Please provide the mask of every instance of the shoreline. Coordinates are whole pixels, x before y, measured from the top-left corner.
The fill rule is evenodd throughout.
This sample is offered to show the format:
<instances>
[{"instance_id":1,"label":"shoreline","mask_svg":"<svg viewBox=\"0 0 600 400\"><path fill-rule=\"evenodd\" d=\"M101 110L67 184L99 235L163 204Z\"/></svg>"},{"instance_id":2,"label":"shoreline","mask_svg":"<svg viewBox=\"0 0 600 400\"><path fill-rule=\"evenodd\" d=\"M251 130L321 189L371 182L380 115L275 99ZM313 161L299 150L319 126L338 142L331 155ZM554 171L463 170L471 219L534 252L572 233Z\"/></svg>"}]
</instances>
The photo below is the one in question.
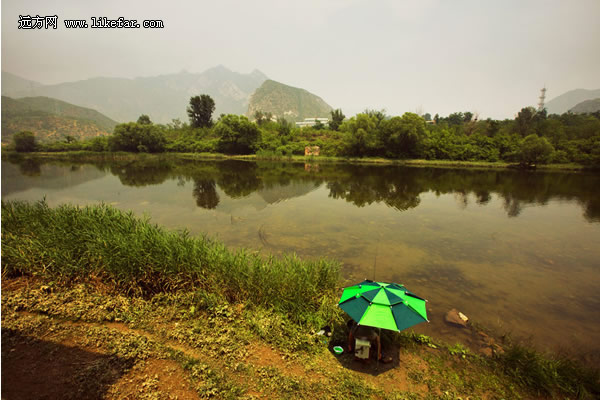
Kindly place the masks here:
<instances>
[{"instance_id":1,"label":"shoreline","mask_svg":"<svg viewBox=\"0 0 600 400\"><path fill-rule=\"evenodd\" d=\"M501 170L501 169L533 172L537 171L550 172L579 172L590 171L597 172L598 168L575 164L553 164L539 165L533 169L524 169L513 163L499 162L436 160L412 159L401 160L369 157L361 158L349 158L318 156L297 156L263 157L255 155L229 155L218 153L138 153L116 152L90 152L86 151L66 152L43 152L21 153L10 151L2 151L2 157L15 157L81 161L112 160L133 160L153 158L162 159L201 160L223 160L264 161L318 163L338 163L376 165L395 165L399 166L432 168Z\"/></svg>"},{"instance_id":2,"label":"shoreline","mask_svg":"<svg viewBox=\"0 0 600 400\"><path fill-rule=\"evenodd\" d=\"M388 374L398 374L397 382L410 380L414 385L388 388L386 374L378 378L369 366L358 365L349 354L339 358L331 352L332 347L346 343L345 315L337 306L340 279L338 263L326 260L307 261L288 255L265 260L247 250L232 251L220 242L165 229L146 220L108 206L60 206L50 209L43 201L35 203L3 202L2 313L3 341L27 351L32 340L55 340L56 347L65 342L87 351L86 337L104 351L143 365L146 359L168 359L185 369L189 363L203 362L214 370L229 371L218 379L219 391L229 392L231 379L257 380L255 385L235 387L236 394L262 387L276 377L254 372L261 367L295 370L306 394L322 390L312 386L310 378L315 371L336 387L334 395L342 397L360 388L368 397L410 392L426 396L448 390L456 396L503 392L505 399L536 396L553 397L559 393L568 398L581 393L600 394L599 371L562 356L540 352L529 346L511 342L510 338L494 338L495 334L472 322L470 329L490 350L486 353L475 353L460 343L450 344L428 336L408 331L382 333L382 341L397 363L385 367ZM332 326L333 336L324 342L316 333L324 325ZM230 365L238 365L258 347L262 349L241 368L230 369ZM339 386L338 373L345 374L351 387ZM277 399L285 394L274 387L268 391ZM265 361L257 361L267 350L273 354ZM428 371L427 384L423 387L424 371Z\"/></svg>"}]
</instances>

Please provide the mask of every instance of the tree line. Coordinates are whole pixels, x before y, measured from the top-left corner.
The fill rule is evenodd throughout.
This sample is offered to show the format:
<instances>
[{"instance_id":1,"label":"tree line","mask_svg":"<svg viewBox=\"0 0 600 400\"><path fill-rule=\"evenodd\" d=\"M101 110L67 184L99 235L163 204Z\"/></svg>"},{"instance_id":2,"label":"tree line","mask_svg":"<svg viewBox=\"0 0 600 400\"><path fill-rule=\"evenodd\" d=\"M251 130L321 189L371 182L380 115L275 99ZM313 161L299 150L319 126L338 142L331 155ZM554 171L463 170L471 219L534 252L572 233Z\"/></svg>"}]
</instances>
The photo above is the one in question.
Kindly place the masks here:
<instances>
[{"instance_id":1,"label":"tree line","mask_svg":"<svg viewBox=\"0 0 600 400\"><path fill-rule=\"evenodd\" d=\"M444 117L437 114L432 118L430 114L419 115L408 111L401 116L388 116L384 110L367 110L347 119L340 108L332 111L329 123L300 128L284 118L275 118L271 113L257 111L252 122L243 115L223 114L213 121L215 102L206 94L192 97L187 108L189 123L175 119L167 124L154 124L147 115L142 115L137 121L117 125L112 135L79 141L69 137L55 143L37 143L32 132L22 132L14 135L13 146L16 151L58 151L81 150L95 151L224 153L229 154L255 154L267 157L303 155L305 146L319 146L322 155L341 157L381 157L393 159L411 159L507 162L529 166L546 163L577 163L587 165L600 165L600 112L585 114L568 113L547 115L546 110L539 111L531 107L522 108L514 119L496 120L479 118L471 112L456 112Z\"/></svg>"}]
</instances>

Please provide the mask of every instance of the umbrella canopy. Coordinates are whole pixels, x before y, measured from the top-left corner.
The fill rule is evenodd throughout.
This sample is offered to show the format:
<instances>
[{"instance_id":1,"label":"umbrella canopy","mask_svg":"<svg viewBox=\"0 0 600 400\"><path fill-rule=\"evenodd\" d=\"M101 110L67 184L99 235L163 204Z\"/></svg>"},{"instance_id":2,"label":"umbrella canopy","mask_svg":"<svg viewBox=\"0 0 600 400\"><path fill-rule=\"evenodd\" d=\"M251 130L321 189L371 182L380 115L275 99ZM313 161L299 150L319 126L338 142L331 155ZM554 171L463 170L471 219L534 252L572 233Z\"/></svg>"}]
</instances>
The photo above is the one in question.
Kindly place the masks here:
<instances>
[{"instance_id":1,"label":"umbrella canopy","mask_svg":"<svg viewBox=\"0 0 600 400\"><path fill-rule=\"evenodd\" d=\"M413 294L402 285L394 283L375 282L370 280L366 280L358 284L345 288L338 304L353 320L362 325L391 330L400 331L427 320L426 307L426 300Z\"/></svg>"}]
</instances>

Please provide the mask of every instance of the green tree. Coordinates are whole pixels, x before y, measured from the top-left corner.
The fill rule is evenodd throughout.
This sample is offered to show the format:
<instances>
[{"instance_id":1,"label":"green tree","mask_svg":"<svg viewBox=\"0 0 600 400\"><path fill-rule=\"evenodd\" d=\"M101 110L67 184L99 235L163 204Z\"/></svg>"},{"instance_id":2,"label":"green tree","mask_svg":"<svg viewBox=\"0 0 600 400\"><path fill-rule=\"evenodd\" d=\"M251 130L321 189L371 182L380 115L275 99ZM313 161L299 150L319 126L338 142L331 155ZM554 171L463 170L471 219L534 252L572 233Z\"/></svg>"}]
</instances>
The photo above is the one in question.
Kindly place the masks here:
<instances>
[{"instance_id":1,"label":"green tree","mask_svg":"<svg viewBox=\"0 0 600 400\"><path fill-rule=\"evenodd\" d=\"M375 118L376 126L376 128L379 128L380 123L386 119L387 118L385 109L380 110L366 109L363 114L369 115L367 116Z\"/></svg>"},{"instance_id":2,"label":"green tree","mask_svg":"<svg viewBox=\"0 0 600 400\"><path fill-rule=\"evenodd\" d=\"M464 122L465 118L464 114L461 112L454 112L456 113L451 113L445 120L447 121L450 126L460 125Z\"/></svg>"},{"instance_id":3,"label":"green tree","mask_svg":"<svg viewBox=\"0 0 600 400\"><path fill-rule=\"evenodd\" d=\"M500 128L500 124L497 120L493 120L489 117L486 121L486 127L485 134L490 137L494 137L498 132Z\"/></svg>"},{"instance_id":4,"label":"green tree","mask_svg":"<svg viewBox=\"0 0 600 400\"><path fill-rule=\"evenodd\" d=\"M366 113L360 113L348 120L341 125L340 130L346 133L345 142L347 148L346 152L348 155L361 157L373 154L377 146L377 131L378 119L376 115L370 115Z\"/></svg>"},{"instance_id":5,"label":"green tree","mask_svg":"<svg viewBox=\"0 0 600 400\"><path fill-rule=\"evenodd\" d=\"M254 114L254 119L256 123L260 126L261 126L264 120L265 116L263 112L259 110L256 110Z\"/></svg>"},{"instance_id":6,"label":"green tree","mask_svg":"<svg viewBox=\"0 0 600 400\"><path fill-rule=\"evenodd\" d=\"M115 127L113 135L109 139L109 147L111 151L145 152L156 153L165 151L166 141L164 133L160 128L154 125L147 125L130 122L130 123L119 124Z\"/></svg>"},{"instance_id":7,"label":"green tree","mask_svg":"<svg viewBox=\"0 0 600 400\"><path fill-rule=\"evenodd\" d=\"M394 117L381 123L380 128L381 141L385 147L385 154L392 157L413 157L417 155L417 147L426 135L425 126L425 120L417 114L408 112L401 117Z\"/></svg>"},{"instance_id":8,"label":"green tree","mask_svg":"<svg viewBox=\"0 0 600 400\"><path fill-rule=\"evenodd\" d=\"M93 138L86 143L86 149L92 151L97 152L101 152L105 151L109 148L108 143L108 137L104 136L101 136Z\"/></svg>"},{"instance_id":9,"label":"green tree","mask_svg":"<svg viewBox=\"0 0 600 400\"><path fill-rule=\"evenodd\" d=\"M338 131L340 126L345 118L345 115L343 114L341 109L331 110L331 120L329 123L329 127L331 130Z\"/></svg>"},{"instance_id":10,"label":"green tree","mask_svg":"<svg viewBox=\"0 0 600 400\"><path fill-rule=\"evenodd\" d=\"M524 138L521 143L520 155L521 165L530 166L547 162L547 161L554 150L553 146L550 144L546 138L542 138L533 133Z\"/></svg>"},{"instance_id":11,"label":"green tree","mask_svg":"<svg viewBox=\"0 0 600 400\"><path fill-rule=\"evenodd\" d=\"M528 136L531 132L533 128L534 118L536 111L533 107L526 107L522 108L515 119L516 128L518 133L523 137Z\"/></svg>"},{"instance_id":12,"label":"green tree","mask_svg":"<svg viewBox=\"0 0 600 400\"><path fill-rule=\"evenodd\" d=\"M277 118L277 123L279 126L278 131L281 136L289 136L291 133L293 127L293 123L282 117Z\"/></svg>"},{"instance_id":13,"label":"green tree","mask_svg":"<svg viewBox=\"0 0 600 400\"><path fill-rule=\"evenodd\" d=\"M219 137L219 150L229 154L249 154L255 151L260 138L260 132L256 124L252 123L244 116L229 114L220 118L214 129L214 133Z\"/></svg>"},{"instance_id":14,"label":"green tree","mask_svg":"<svg viewBox=\"0 0 600 400\"><path fill-rule=\"evenodd\" d=\"M138 124L147 125L153 124L149 116L145 114L141 114L137 121Z\"/></svg>"},{"instance_id":15,"label":"green tree","mask_svg":"<svg viewBox=\"0 0 600 400\"><path fill-rule=\"evenodd\" d=\"M187 109L191 124L193 128L204 127L211 127L213 123L212 118L212 114L215 109L215 101L208 95L204 94L200 96L195 96L190 98L190 104Z\"/></svg>"},{"instance_id":16,"label":"green tree","mask_svg":"<svg viewBox=\"0 0 600 400\"><path fill-rule=\"evenodd\" d=\"M29 131L21 131L23 132L16 133L13 137L13 141L16 152L31 152L35 151L36 147L36 139L33 133Z\"/></svg>"}]
</instances>

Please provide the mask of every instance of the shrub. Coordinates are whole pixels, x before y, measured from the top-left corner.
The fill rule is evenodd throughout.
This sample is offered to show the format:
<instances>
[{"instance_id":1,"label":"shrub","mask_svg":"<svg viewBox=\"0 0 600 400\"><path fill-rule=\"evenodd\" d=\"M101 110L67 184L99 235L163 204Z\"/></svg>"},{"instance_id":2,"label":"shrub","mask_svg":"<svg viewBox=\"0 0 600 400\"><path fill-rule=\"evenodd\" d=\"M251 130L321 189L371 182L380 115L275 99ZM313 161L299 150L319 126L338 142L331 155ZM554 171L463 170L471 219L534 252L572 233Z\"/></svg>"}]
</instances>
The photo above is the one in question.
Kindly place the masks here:
<instances>
[{"instance_id":1,"label":"shrub","mask_svg":"<svg viewBox=\"0 0 600 400\"><path fill-rule=\"evenodd\" d=\"M35 151L36 147L36 139L33 133L29 131L21 131L23 132L16 133L13 137L13 141L16 152L31 152Z\"/></svg>"}]
</instances>

